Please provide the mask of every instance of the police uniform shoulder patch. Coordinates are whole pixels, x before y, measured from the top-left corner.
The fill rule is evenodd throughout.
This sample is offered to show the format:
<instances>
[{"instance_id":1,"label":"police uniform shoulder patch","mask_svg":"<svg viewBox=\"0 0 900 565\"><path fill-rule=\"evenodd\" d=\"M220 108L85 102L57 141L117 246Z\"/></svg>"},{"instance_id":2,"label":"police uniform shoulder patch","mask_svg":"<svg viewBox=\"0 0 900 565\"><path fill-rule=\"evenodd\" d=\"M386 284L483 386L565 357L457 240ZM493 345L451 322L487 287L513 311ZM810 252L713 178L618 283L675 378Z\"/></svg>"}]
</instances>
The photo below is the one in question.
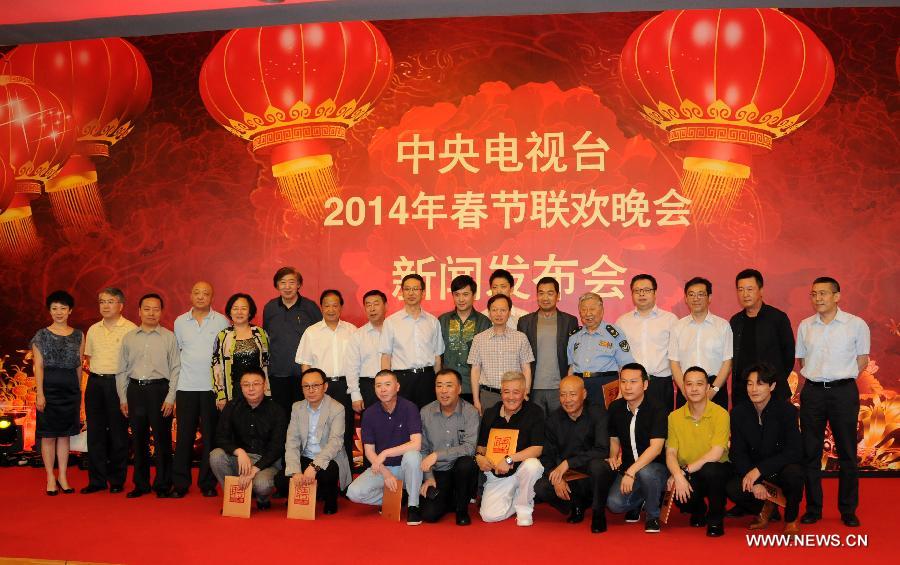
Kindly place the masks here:
<instances>
[{"instance_id":1,"label":"police uniform shoulder patch","mask_svg":"<svg viewBox=\"0 0 900 565\"><path fill-rule=\"evenodd\" d=\"M579 332L582 328L582 326L578 326L568 334L571 336Z\"/></svg>"},{"instance_id":2,"label":"police uniform shoulder patch","mask_svg":"<svg viewBox=\"0 0 900 565\"><path fill-rule=\"evenodd\" d=\"M619 333L613 325L609 324L605 326L607 331L613 338L619 337Z\"/></svg>"},{"instance_id":3,"label":"police uniform shoulder patch","mask_svg":"<svg viewBox=\"0 0 900 565\"><path fill-rule=\"evenodd\" d=\"M629 352L630 350L630 346L626 339L618 343L623 352Z\"/></svg>"},{"instance_id":4,"label":"police uniform shoulder patch","mask_svg":"<svg viewBox=\"0 0 900 565\"><path fill-rule=\"evenodd\" d=\"M579 342L575 342L573 345L573 351L577 350L579 348L580 344Z\"/></svg>"}]
</instances>

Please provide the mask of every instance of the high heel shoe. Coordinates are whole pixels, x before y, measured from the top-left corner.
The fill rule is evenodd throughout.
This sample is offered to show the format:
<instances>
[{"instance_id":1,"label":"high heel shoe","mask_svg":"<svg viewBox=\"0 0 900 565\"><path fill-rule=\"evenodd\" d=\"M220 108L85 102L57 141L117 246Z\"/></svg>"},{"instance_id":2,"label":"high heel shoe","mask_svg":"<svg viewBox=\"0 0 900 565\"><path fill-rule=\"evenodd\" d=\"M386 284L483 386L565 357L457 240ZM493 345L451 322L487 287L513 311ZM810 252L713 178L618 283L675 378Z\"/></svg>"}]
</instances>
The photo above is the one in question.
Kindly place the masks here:
<instances>
[{"instance_id":1,"label":"high heel shoe","mask_svg":"<svg viewBox=\"0 0 900 565\"><path fill-rule=\"evenodd\" d=\"M55 485L57 488L53 490L46 490L46 494L49 496L57 496L59 493L59 486L57 482Z\"/></svg>"},{"instance_id":2,"label":"high heel shoe","mask_svg":"<svg viewBox=\"0 0 900 565\"><path fill-rule=\"evenodd\" d=\"M59 491L60 489L63 494L73 494L75 491L75 489L70 487L71 488L61 488L60 486Z\"/></svg>"}]
</instances>

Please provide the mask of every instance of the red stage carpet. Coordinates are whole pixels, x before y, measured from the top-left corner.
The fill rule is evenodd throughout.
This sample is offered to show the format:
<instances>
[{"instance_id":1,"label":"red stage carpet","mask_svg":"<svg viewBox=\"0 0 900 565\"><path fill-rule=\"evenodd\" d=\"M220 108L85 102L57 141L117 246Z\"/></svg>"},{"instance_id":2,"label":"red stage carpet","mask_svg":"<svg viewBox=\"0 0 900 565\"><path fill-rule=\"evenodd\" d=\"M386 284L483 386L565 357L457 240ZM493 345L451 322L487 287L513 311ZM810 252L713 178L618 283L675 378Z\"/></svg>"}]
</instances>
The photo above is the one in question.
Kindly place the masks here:
<instances>
[{"instance_id":1,"label":"red stage carpet","mask_svg":"<svg viewBox=\"0 0 900 565\"><path fill-rule=\"evenodd\" d=\"M867 534L867 547L748 548L745 526L751 518L728 519L724 538L707 539L703 529L690 529L686 516L675 513L660 535L644 534L642 524L624 524L622 516L610 516L608 533L592 536L587 522L571 526L553 509L540 504L535 513L535 526L520 529L512 519L500 524L483 524L473 511L473 524L466 528L456 527L450 515L441 524L413 526L383 521L374 508L355 505L341 498L339 514L308 522L285 519L285 501L277 501L270 511L252 514L250 520L220 517L221 499L204 499L194 488L184 500L161 500L149 495L135 501L107 493L46 496L43 469L1 468L0 473L0 500L5 508L0 536L0 557L19 557L135 564L144 563L284 563L310 559L316 563L507 563L638 563L649 558L681 564L690 560L723 563L784 563L802 558L806 564L847 562L870 563L889 561L896 539L896 514L900 497L900 479L864 479L861 484L860 529L843 527L835 508L836 479L825 480L826 517L813 527L804 527L803 534L836 534L842 542L847 534ZM72 486L79 488L86 484L86 472L72 471ZM782 530L780 521L765 531L776 535Z\"/></svg>"}]
</instances>

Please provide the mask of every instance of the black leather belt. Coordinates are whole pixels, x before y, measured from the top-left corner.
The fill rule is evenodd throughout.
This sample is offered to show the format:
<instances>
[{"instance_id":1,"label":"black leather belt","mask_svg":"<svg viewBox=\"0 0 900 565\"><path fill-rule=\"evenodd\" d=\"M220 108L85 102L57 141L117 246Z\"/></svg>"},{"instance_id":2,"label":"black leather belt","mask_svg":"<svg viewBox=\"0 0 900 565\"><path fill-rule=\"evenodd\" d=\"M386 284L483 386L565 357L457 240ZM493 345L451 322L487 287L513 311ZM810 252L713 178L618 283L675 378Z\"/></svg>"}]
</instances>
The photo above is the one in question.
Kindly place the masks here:
<instances>
[{"instance_id":1,"label":"black leather belt","mask_svg":"<svg viewBox=\"0 0 900 565\"><path fill-rule=\"evenodd\" d=\"M418 374L423 374L429 371L433 371L433 366L426 366L428 367L416 368L404 369L400 369L394 370L395 373Z\"/></svg>"},{"instance_id":2,"label":"black leather belt","mask_svg":"<svg viewBox=\"0 0 900 565\"><path fill-rule=\"evenodd\" d=\"M346 377L344 376L333 376L335 377L330 377L329 380L333 382L346 379Z\"/></svg>"},{"instance_id":3,"label":"black leather belt","mask_svg":"<svg viewBox=\"0 0 900 565\"><path fill-rule=\"evenodd\" d=\"M162 378L154 379L139 379L129 378L130 383L135 384L139 386L147 386L166 383L168 382L167 379Z\"/></svg>"},{"instance_id":4,"label":"black leather belt","mask_svg":"<svg viewBox=\"0 0 900 565\"><path fill-rule=\"evenodd\" d=\"M587 371L580 373L575 373L575 375L585 379L594 378L603 378L614 377L618 376L618 371L613 371L593 372Z\"/></svg>"},{"instance_id":5,"label":"black leather belt","mask_svg":"<svg viewBox=\"0 0 900 565\"><path fill-rule=\"evenodd\" d=\"M111 379L116 377L116 374L103 374L91 372L88 374L92 377L96 377L104 379Z\"/></svg>"},{"instance_id":6,"label":"black leather belt","mask_svg":"<svg viewBox=\"0 0 900 565\"><path fill-rule=\"evenodd\" d=\"M850 383L855 382L855 379L851 378L843 379L828 381L816 381L807 379L806 382L814 386L823 388L827 389L840 387L846 385Z\"/></svg>"},{"instance_id":7,"label":"black leather belt","mask_svg":"<svg viewBox=\"0 0 900 565\"><path fill-rule=\"evenodd\" d=\"M501 390L498 388L491 387L484 385L479 385L481 389L490 392L498 394L501 394Z\"/></svg>"}]
</instances>

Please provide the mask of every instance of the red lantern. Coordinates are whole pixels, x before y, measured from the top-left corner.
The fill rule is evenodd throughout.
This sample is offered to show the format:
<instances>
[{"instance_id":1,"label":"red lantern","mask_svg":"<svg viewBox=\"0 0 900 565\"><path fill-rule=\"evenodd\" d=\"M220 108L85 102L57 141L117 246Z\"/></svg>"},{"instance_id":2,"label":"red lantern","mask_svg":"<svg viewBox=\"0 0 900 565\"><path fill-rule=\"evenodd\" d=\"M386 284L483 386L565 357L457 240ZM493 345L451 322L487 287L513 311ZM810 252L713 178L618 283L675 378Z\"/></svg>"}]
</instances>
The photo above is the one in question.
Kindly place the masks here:
<instances>
[{"instance_id":1,"label":"red lantern","mask_svg":"<svg viewBox=\"0 0 900 565\"><path fill-rule=\"evenodd\" d=\"M59 174L47 186L53 212L57 220L71 236L106 221L98 189L96 168L90 157L108 157L110 147L129 134L134 127L133 120L147 107L151 92L151 75L143 56L131 43L120 38L105 38L18 46L6 55L6 72L26 77L54 92L68 102L77 128L77 141L75 150Z\"/></svg>"},{"instance_id":2,"label":"red lantern","mask_svg":"<svg viewBox=\"0 0 900 565\"><path fill-rule=\"evenodd\" d=\"M39 195L44 184L58 173L72 150L75 140L74 124L68 107L60 97L24 77L0 74L0 139L9 144L9 162L13 170L17 197L0 216L0 254L17 258L30 257L37 251L38 241L31 213L30 201Z\"/></svg>"},{"instance_id":3,"label":"red lantern","mask_svg":"<svg viewBox=\"0 0 900 565\"><path fill-rule=\"evenodd\" d=\"M250 141L253 151L271 155L272 170L281 193L295 209L310 219L322 218L324 200L338 192L332 153L336 145L345 139L347 129L367 116L390 79L393 65L392 53L381 33L370 22L351 22L302 24L233 30L219 41L203 64L200 76L200 92L205 105L212 117L234 135Z\"/></svg>"},{"instance_id":4,"label":"red lantern","mask_svg":"<svg viewBox=\"0 0 900 565\"><path fill-rule=\"evenodd\" d=\"M8 161L10 152L8 143L5 143L5 140L0 140L0 216L7 209L14 196L14 175Z\"/></svg>"},{"instance_id":5,"label":"red lantern","mask_svg":"<svg viewBox=\"0 0 900 565\"><path fill-rule=\"evenodd\" d=\"M834 65L828 50L807 26L776 9L723 9L719 10L675 10L663 12L645 22L632 33L621 54L620 71L626 89L638 105L646 119L668 133L668 141L685 154L682 184L685 195L693 201L695 222L706 223L730 210L750 172L751 154L771 150L774 140L789 134L801 126L824 105L834 83Z\"/></svg>"}]
</instances>

